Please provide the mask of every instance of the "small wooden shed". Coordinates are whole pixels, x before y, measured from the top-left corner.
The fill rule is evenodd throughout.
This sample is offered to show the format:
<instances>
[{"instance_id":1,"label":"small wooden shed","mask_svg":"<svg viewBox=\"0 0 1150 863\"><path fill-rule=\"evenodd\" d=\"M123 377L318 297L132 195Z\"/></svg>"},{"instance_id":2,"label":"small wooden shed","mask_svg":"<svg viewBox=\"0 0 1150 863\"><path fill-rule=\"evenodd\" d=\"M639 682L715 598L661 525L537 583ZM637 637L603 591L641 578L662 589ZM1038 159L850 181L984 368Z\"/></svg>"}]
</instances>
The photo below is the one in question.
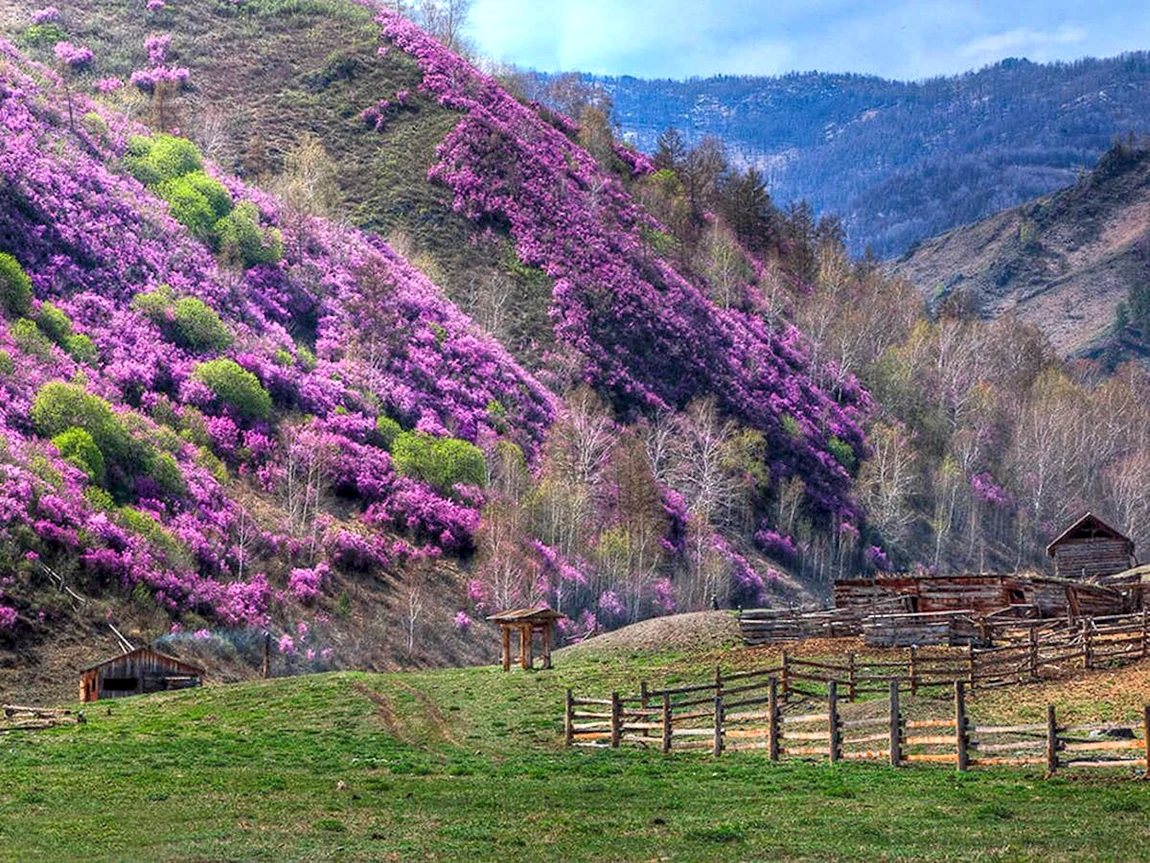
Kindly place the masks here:
<instances>
[{"instance_id":1,"label":"small wooden shed","mask_svg":"<svg viewBox=\"0 0 1150 863\"><path fill-rule=\"evenodd\" d=\"M533 667L533 647L534 633L540 633L543 664L544 669L551 669L552 629L555 622L566 616L545 606L540 607L509 610L489 616L488 620L498 624L501 630L501 660L504 672L510 670L511 658L511 634L513 630L518 632L520 666L525 670Z\"/></svg>"},{"instance_id":2,"label":"small wooden shed","mask_svg":"<svg viewBox=\"0 0 1150 863\"><path fill-rule=\"evenodd\" d=\"M1136 566L1133 541L1091 513L1086 513L1046 547L1047 554L1054 559L1055 575L1059 577L1080 579L1122 572Z\"/></svg>"},{"instance_id":3,"label":"small wooden shed","mask_svg":"<svg viewBox=\"0 0 1150 863\"><path fill-rule=\"evenodd\" d=\"M147 647L140 647L85 669L80 674L80 701L85 702L201 686L204 674L203 670Z\"/></svg>"}]
</instances>

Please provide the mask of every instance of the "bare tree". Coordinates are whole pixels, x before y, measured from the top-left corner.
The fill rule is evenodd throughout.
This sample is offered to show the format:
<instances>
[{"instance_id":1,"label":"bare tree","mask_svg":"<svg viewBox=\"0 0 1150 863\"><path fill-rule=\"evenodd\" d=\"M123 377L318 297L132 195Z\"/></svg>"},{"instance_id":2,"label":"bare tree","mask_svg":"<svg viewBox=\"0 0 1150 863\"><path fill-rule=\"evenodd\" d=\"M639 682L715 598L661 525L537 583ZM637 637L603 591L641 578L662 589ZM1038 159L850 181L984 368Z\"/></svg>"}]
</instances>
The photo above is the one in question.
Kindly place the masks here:
<instances>
[{"instance_id":1,"label":"bare tree","mask_svg":"<svg viewBox=\"0 0 1150 863\"><path fill-rule=\"evenodd\" d=\"M337 165L327 153L318 137L306 132L300 136L292 150L285 155L283 172L274 181L274 190L284 204L289 219L288 226L296 238L298 257L302 261L307 225L314 218L330 216L338 204L339 194Z\"/></svg>"}]
</instances>

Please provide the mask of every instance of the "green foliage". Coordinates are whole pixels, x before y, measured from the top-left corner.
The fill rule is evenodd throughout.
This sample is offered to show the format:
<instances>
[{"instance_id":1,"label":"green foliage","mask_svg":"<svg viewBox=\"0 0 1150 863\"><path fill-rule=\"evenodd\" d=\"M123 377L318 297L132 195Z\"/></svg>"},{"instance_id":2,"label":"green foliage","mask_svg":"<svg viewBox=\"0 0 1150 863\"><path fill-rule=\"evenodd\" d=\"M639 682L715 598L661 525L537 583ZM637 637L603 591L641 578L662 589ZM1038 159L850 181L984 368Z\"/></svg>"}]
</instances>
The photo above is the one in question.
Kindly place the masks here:
<instances>
[{"instance_id":1,"label":"green foliage","mask_svg":"<svg viewBox=\"0 0 1150 863\"><path fill-rule=\"evenodd\" d=\"M297 345L297 354L301 369L307 372L314 371L317 365L317 360L314 352L304 345Z\"/></svg>"},{"instance_id":2,"label":"green foliage","mask_svg":"<svg viewBox=\"0 0 1150 863\"><path fill-rule=\"evenodd\" d=\"M57 22L49 22L42 24L35 24L28 27L21 33L19 38L20 42L29 47L51 47L58 43L67 39L67 32Z\"/></svg>"},{"instance_id":3,"label":"green foliage","mask_svg":"<svg viewBox=\"0 0 1150 863\"><path fill-rule=\"evenodd\" d=\"M163 180L155 186L155 192L168 203L171 215L188 229L199 240L214 247L220 243L219 224L232 208L231 198L227 191L220 183L199 170L189 174Z\"/></svg>"},{"instance_id":4,"label":"green foliage","mask_svg":"<svg viewBox=\"0 0 1150 863\"><path fill-rule=\"evenodd\" d=\"M283 253L282 235L277 228L265 228L260 225L258 208L252 202L241 202L225 217L219 220L215 228L219 241L219 247L224 260L235 266L248 268L261 264L273 264L281 260Z\"/></svg>"},{"instance_id":5,"label":"green foliage","mask_svg":"<svg viewBox=\"0 0 1150 863\"><path fill-rule=\"evenodd\" d=\"M80 122L83 127L89 134L106 142L109 134L109 127L106 120L98 112L92 111L84 114L81 118Z\"/></svg>"},{"instance_id":6,"label":"green foliage","mask_svg":"<svg viewBox=\"0 0 1150 863\"><path fill-rule=\"evenodd\" d=\"M54 381L46 384L38 391L31 410L31 418L36 432L45 437L54 438L73 428L81 429L88 433L102 454L106 463L124 462L132 451L132 441L121 419L104 399L90 393L76 384Z\"/></svg>"},{"instance_id":7,"label":"green foliage","mask_svg":"<svg viewBox=\"0 0 1150 863\"><path fill-rule=\"evenodd\" d=\"M402 474L425 482L443 492L448 493L456 485L484 486L486 479L486 461L482 450L469 442L453 438L439 438L420 432L403 432L396 436L390 448L396 468Z\"/></svg>"},{"instance_id":8,"label":"green foliage","mask_svg":"<svg viewBox=\"0 0 1150 863\"><path fill-rule=\"evenodd\" d=\"M242 417L248 419L267 419L271 413L272 403L270 395L255 375L241 367L231 359L221 358L198 364L193 371L194 378L205 384L221 402L231 407Z\"/></svg>"},{"instance_id":9,"label":"green foliage","mask_svg":"<svg viewBox=\"0 0 1150 863\"><path fill-rule=\"evenodd\" d=\"M66 339L72 334L72 321L66 314L52 303L45 301L41 305L36 322L43 333L54 342L60 345L64 344Z\"/></svg>"},{"instance_id":10,"label":"green foliage","mask_svg":"<svg viewBox=\"0 0 1150 863\"><path fill-rule=\"evenodd\" d=\"M68 462L84 472L92 482L102 486L105 480L105 461L102 453L90 433L81 428L72 427L52 438L52 442L62 457Z\"/></svg>"},{"instance_id":11,"label":"green foliage","mask_svg":"<svg viewBox=\"0 0 1150 863\"><path fill-rule=\"evenodd\" d=\"M94 364L98 358L98 352L94 343L88 336L81 334L73 334L67 338L63 344L65 351L77 362L90 365Z\"/></svg>"},{"instance_id":12,"label":"green foliage","mask_svg":"<svg viewBox=\"0 0 1150 863\"><path fill-rule=\"evenodd\" d=\"M134 136L130 138L123 162L126 169L141 182L150 187L155 186L165 181L202 170L203 162L199 151L191 141L167 134L158 134L151 136Z\"/></svg>"},{"instance_id":13,"label":"green foliage","mask_svg":"<svg viewBox=\"0 0 1150 863\"><path fill-rule=\"evenodd\" d=\"M104 512L112 512L115 508L115 502L110 493L98 486L94 485L90 485L84 491L84 498L94 509Z\"/></svg>"},{"instance_id":14,"label":"green foliage","mask_svg":"<svg viewBox=\"0 0 1150 863\"><path fill-rule=\"evenodd\" d=\"M43 334L34 321L27 318L20 318L11 325L9 329L10 336L23 353L44 360L50 359L52 344L50 340Z\"/></svg>"},{"instance_id":15,"label":"green foliage","mask_svg":"<svg viewBox=\"0 0 1150 863\"><path fill-rule=\"evenodd\" d=\"M831 436L827 443L827 449L843 467L850 471L854 469L857 463L855 454L851 446L836 436Z\"/></svg>"},{"instance_id":16,"label":"green foliage","mask_svg":"<svg viewBox=\"0 0 1150 863\"><path fill-rule=\"evenodd\" d=\"M174 295L170 285L162 284L152 291L137 294L131 302L131 308L158 324L163 324L169 319L169 313L174 301Z\"/></svg>"},{"instance_id":17,"label":"green foliage","mask_svg":"<svg viewBox=\"0 0 1150 863\"><path fill-rule=\"evenodd\" d=\"M398 422L388 416L382 415L377 418L376 428L377 434L384 449L391 450L396 438L403 433L402 428Z\"/></svg>"},{"instance_id":18,"label":"green foliage","mask_svg":"<svg viewBox=\"0 0 1150 863\"><path fill-rule=\"evenodd\" d=\"M15 364L9 352L0 348L0 374L10 375L14 373L15 369Z\"/></svg>"},{"instance_id":19,"label":"green foliage","mask_svg":"<svg viewBox=\"0 0 1150 863\"><path fill-rule=\"evenodd\" d=\"M173 311L174 319L175 340L178 344L196 351L222 351L232 344L232 335L217 313L199 299L191 297L185 297L175 302Z\"/></svg>"},{"instance_id":20,"label":"green foliage","mask_svg":"<svg viewBox=\"0 0 1150 863\"><path fill-rule=\"evenodd\" d=\"M21 317L29 314L31 310L32 288L31 280L15 258L11 255L0 252L0 309L10 317Z\"/></svg>"},{"instance_id":21,"label":"green foliage","mask_svg":"<svg viewBox=\"0 0 1150 863\"><path fill-rule=\"evenodd\" d=\"M788 414L783 414L780 418L780 427L786 434L793 438L799 438L802 434L801 428L799 422L792 416Z\"/></svg>"},{"instance_id":22,"label":"green foliage","mask_svg":"<svg viewBox=\"0 0 1150 863\"><path fill-rule=\"evenodd\" d=\"M143 537L156 549L163 552L169 563L175 566L186 565L190 562L190 557L186 549L152 516L135 508L124 506L117 511L117 519L124 528Z\"/></svg>"},{"instance_id":23,"label":"green foliage","mask_svg":"<svg viewBox=\"0 0 1150 863\"><path fill-rule=\"evenodd\" d=\"M291 368L295 362L294 358L291 353L283 349L278 349L274 355L274 362L281 367L286 368Z\"/></svg>"},{"instance_id":24,"label":"green foliage","mask_svg":"<svg viewBox=\"0 0 1150 863\"><path fill-rule=\"evenodd\" d=\"M151 461L148 471L149 477L153 479L162 492L173 497L182 497L187 491L186 484L183 474L176 460L171 454L164 452L156 455Z\"/></svg>"}]
</instances>

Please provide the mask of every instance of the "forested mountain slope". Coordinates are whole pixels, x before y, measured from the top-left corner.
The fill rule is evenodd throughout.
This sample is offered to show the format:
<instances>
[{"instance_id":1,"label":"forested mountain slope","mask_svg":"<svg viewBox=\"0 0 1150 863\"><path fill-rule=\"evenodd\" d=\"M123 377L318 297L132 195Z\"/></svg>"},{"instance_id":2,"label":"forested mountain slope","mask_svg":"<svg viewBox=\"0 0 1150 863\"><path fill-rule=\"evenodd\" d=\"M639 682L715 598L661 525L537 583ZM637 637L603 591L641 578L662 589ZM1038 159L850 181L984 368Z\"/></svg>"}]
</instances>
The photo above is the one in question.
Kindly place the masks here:
<instances>
[{"instance_id":1,"label":"forested mountain slope","mask_svg":"<svg viewBox=\"0 0 1150 863\"><path fill-rule=\"evenodd\" d=\"M985 317L993 318L1008 312L1043 329L1061 356L1105 356L1111 365L1127 356L1145 357L1150 337L1150 154L1133 141L1112 147L1093 170L1071 187L921 243L895 265L895 271L911 280L936 305L955 293Z\"/></svg>"},{"instance_id":2,"label":"forested mountain slope","mask_svg":"<svg viewBox=\"0 0 1150 863\"><path fill-rule=\"evenodd\" d=\"M657 136L667 127L677 127L692 144L705 135L718 135L738 161L759 166L766 175L772 196L782 205L805 198L821 214L836 214L844 219L851 250L859 254L868 246L884 257L900 254L915 241L978 219L1072 183L1078 170L1090 167L1118 134L1146 131L1150 107L1150 55L1139 53L1108 59L1042 65L1011 59L975 72L917 82L900 82L859 75L797 73L775 78L726 77L677 81L618 78L595 79L613 98L620 128L643 150L653 152Z\"/></svg>"}]
</instances>

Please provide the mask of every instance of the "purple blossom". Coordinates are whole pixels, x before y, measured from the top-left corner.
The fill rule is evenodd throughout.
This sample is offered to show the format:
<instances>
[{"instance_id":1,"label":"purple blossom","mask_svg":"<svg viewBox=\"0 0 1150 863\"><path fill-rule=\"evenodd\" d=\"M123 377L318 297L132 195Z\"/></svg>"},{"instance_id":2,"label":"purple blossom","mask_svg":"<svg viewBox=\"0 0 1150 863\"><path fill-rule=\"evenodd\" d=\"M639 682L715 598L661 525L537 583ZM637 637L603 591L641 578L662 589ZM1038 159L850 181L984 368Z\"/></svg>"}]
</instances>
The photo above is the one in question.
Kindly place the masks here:
<instances>
[{"instance_id":1,"label":"purple blossom","mask_svg":"<svg viewBox=\"0 0 1150 863\"><path fill-rule=\"evenodd\" d=\"M76 70L83 69L92 63L94 55L90 49L84 46L75 45L66 41L61 41L54 46L54 53L57 58L64 66Z\"/></svg>"},{"instance_id":2,"label":"purple blossom","mask_svg":"<svg viewBox=\"0 0 1150 863\"><path fill-rule=\"evenodd\" d=\"M107 95L120 89L124 86L124 82L120 79L116 77L110 77L96 80L92 87L96 92Z\"/></svg>"},{"instance_id":3,"label":"purple blossom","mask_svg":"<svg viewBox=\"0 0 1150 863\"><path fill-rule=\"evenodd\" d=\"M278 640L278 651L282 654L294 656L296 652L296 647L294 639L289 634L285 634Z\"/></svg>"},{"instance_id":4,"label":"purple blossom","mask_svg":"<svg viewBox=\"0 0 1150 863\"><path fill-rule=\"evenodd\" d=\"M31 17L32 24L39 25L58 22L62 19L58 8L54 6L47 6L33 13Z\"/></svg>"},{"instance_id":5,"label":"purple blossom","mask_svg":"<svg viewBox=\"0 0 1150 863\"><path fill-rule=\"evenodd\" d=\"M14 627L18 619L18 614L15 609L7 606L0 606L0 630Z\"/></svg>"},{"instance_id":6,"label":"purple blossom","mask_svg":"<svg viewBox=\"0 0 1150 863\"><path fill-rule=\"evenodd\" d=\"M864 555L867 562L876 569L880 571L890 571L890 562L885 552L881 547L872 545L868 547Z\"/></svg>"},{"instance_id":7,"label":"purple blossom","mask_svg":"<svg viewBox=\"0 0 1150 863\"><path fill-rule=\"evenodd\" d=\"M461 610L454 616L454 625L456 629L462 632L467 632L471 629L473 622L471 618L466 612Z\"/></svg>"}]
</instances>

